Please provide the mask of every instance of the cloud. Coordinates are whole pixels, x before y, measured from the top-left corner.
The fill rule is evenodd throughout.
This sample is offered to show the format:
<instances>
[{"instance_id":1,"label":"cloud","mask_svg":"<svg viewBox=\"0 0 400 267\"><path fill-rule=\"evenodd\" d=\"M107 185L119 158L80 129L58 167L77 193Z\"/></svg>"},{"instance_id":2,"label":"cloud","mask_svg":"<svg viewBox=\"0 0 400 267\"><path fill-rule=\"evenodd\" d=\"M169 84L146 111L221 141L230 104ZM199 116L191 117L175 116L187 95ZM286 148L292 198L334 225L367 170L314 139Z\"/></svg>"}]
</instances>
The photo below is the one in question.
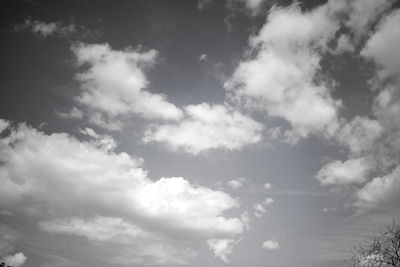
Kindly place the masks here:
<instances>
[{"instance_id":1,"label":"cloud","mask_svg":"<svg viewBox=\"0 0 400 267\"><path fill-rule=\"evenodd\" d=\"M111 136L98 134L92 129L87 127L83 129L80 129L80 133L89 137L90 137L90 142L98 148L104 151L108 152L112 152L117 147L117 143L116 142Z\"/></svg>"},{"instance_id":2,"label":"cloud","mask_svg":"<svg viewBox=\"0 0 400 267\"><path fill-rule=\"evenodd\" d=\"M153 141L166 143L169 147L175 150L181 149L192 154L197 154L208 149L225 148L231 150L236 150L240 149L246 145L257 143L261 140L262 125L251 118L242 114L237 111L222 105L210 105L206 103L195 105L190 105L185 107L185 118L178 123L172 124L157 125L147 130L145 134L144 141L149 143Z\"/></svg>"},{"instance_id":3,"label":"cloud","mask_svg":"<svg viewBox=\"0 0 400 267\"><path fill-rule=\"evenodd\" d=\"M254 204L253 207L255 211L254 214L257 218L261 218L266 211L265 207L261 204Z\"/></svg>"},{"instance_id":4,"label":"cloud","mask_svg":"<svg viewBox=\"0 0 400 267\"><path fill-rule=\"evenodd\" d=\"M188 248L185 249L177 242L172 241L156 232L151 231L147 231L121 218L96 216L96 217L87 219L81 218L71 218L55 219L51 221L42 221L39 225L42 230L52 233L75 235L88 238L93 244L108 244L109 251L114 247L120 250L109 254L112 259L108 259L114 264L118 263L127 265L141 263L154 264L188 264L190 259L198 254L195 250Z\"/></svg>"},{"instance_id":5,"label":"cloud","mask_svg":"<svg viewBox=\"0 0 400 267\"><path fill-rule=\"evenodd\" d=\"M338 210L334 207L332 207L328 208L326 207L322 209L322 211L328 213L335 212Z\"/></svg>"},{"instance_id":6,"label":"cloud","mask_svg":"<svg viewBox=\"0 0 400 267\"><path fill-rule=\"evenodd\" d=\"M384 127L392 130L398 128L398 125L400 125L400 119L398 115L398 111L400 110L400 95L397 89L398 84L390 84L382 88L382 89L376 97L374 103L374 112L377 117Z\"/></svg>"},{"instance_id":7,"label":"cloud","mask_svg":"<svg viewBox=\"0 0 400 267\"><path fill-rule=\"evenodd\" d=\"M274 201L274 199L270 197L269 197L265 199L264 202L266 205L271 205Z\"/></svg>"},{"instance_id":8,"label":"cloud","mask_svg":"<svg viewBox=\"0 0 400 267\"><path fill-rule=\"evenodd\" d=\"M398 207L400 201L398 197L400 190L399 182L400 150L400 120L398 115L400 108L400 95L398 91L400 84L400 59L397 52L400 41L400 31L397 26L400 22L400 9L389 10L395 1L351 1L347 7L348 20L345 24L353 31L349 34L362 41L356 40L355 45L364 60L374 62L376 76L367 83L373 92L372 111L368 116L354 116L351 120L340 119L340 130L335 131L333 137L339 145L346 148L348 161L336 161L329 163L322 168L316 176L322 185L340 185L349 197L348 201L356 208L357 212L366 212L376 209L390 209ZM358 186L348 186L356 182ZM364 47L358 48L360 46L364 43Z\"/></svg>"},{"instance_id":9,"label":"cloud","mask_svg":"<svg viewBox=\"0 0 400 267\"><path fill-rule=\"evenodd\" d=\"M246 211L241 214L241 219L243 223L245 228L247 229L245 230L249 230L250 228L250 217L248 211Z\"/></svg>"},{"instance_id":10,"label":"cloud","mask_svg":"<svg viewBox=\"0 0 400 267\"><path fill-rule=\"evenodd\" d=\"M40 228L49 232L58 233L73 234L86 237L91 240L96 241L107 241L112 240L123 243L129 243L129 239L138 238L142 238L151 234L147 233L140 228L125 221L119 218L101 217L97 216L97 217L89 219L76 218L62 219L57 219L50 221L44 221L40 222Z\"/></svg>"},{"instance_id":11,"label":"cloud","mask_svg":"<svg viewBox=\"0 0 400 267\"><path fill-rule=\"evenodd\" d=\"M254 213L254 214L257 218L261 218L266 211L266 206L271 205L274 201L274 199L270 197L267 197L262 203L258 203L253 205Z\"/></svg>"},{"instance_id":12,"label":"cloud","mask_svg":"<svg viewBox=\"0 0 400 267\"><path fill-rule=\"evenodd\" d=\"M269 1L263 0L227 0L227 5L228 9L236 11L242 9L249 11L252 16L254 16L259 15L262 11L263 4L267 3Z\"/></svg>"},{"instance_id":13,"label":"cloud","mask_svg":"<svg viewBox=\"0 0 400 267\"><path fill-rule=\"evenodd\" d=\"M361 55L365 57L373 60L376 64L382 68L378 74L382 77L386 77L392 75L396 75L400 74L400 56L398 52L398 48L400 45L400 30L398 26L400 22L400 10L397 9L382 19L373 35L369 38L364 48L361 52Z\"/></svg>"},{"instance_id":14,"label":"cloud","mask_svg":"<svg viewBox=\"0 0 400 267\"><path fill-rule=\"evenodd\" d=\"M269 251L276 251L280 250L280 246L277 240L276 239L266 240L262 245L262 248Z\"/></svg>"},{"instance_id":15,"label":"cloud","mask_svg":"<svg viewBox=\"0 0 400 267\"><path fill-rule=\"evenodd\" d=\"M271 183L265 183L264 186L264 188L268 190L272 188L272 187Z\"/></svg>"},{"instance_id":16,"label":"cloud","mask_svg":"<svg viewBox=\"0 0 400 267\"><path fill-rule=\"evenodd\" d=\"M1 133L8 128L10 124L9 121L2 119L0 119L0 133Z\"/></svg>"},{"instance_id":17,"label":"cloud","mask_svg":"<svg viewBox=\"0 0 400 267\"><path fill-rule=\"evenodd\" d=\"M67 112L61 112L55 111L56 115L63 119L82 119L84 114L83 113L81 110L75 107L73 107Z\"/></svg>"},{"instance_id":18,"label":"cloud","mask_svg":"<svg viewBox=\"0 0 400 267\"><path fill-rule=\"evenodd\" d=\"M2 262L6 263L7 266L19 267L25 264L27 257L21 252L20 252L13 255L9 255L3 258Z\"/></svg>"},{"instance_id":19,"label":"cloud","mask_svg":"<svg viewBox=\"0 0 400 267\"><path fill-rule=\"evenodd\" d=\"M375 120L359 116L355 116L351 121L342 124L342 128L338 132L336 137L340 142L348 147L351 154L355 155L359 155L366 151L370 150L382 134L384 130L381 124L378 120Z\"/></svg>"},{"instance_id":20,"label":"cloud","mask_svg":"<svg viewBox=\"0 0 400 267\"><path fill-rule=\"evenodd\" d=\"M234 189L238 189L244 185L239 181L237 180L231 180L227 182L227 185L230 187Z\"/></svg>"},{"instance_id":21,"label":"cloud","mask_svg":"<svg viewBox=\"0 0 400 267\"><path fill-rule=\"evenodd\" d=\"M362 188L357 192L357 199L356 206L363 209L368 208L375 208L380 206L391 207L398 207L400 203L400 199L399 195L400 189L400 166L398 166L390 173L382 177L377 177L370 181Z\"/></svg>"},{"instance_id":22,"label":"cloud","mask_svg":"<svg viewBox=\"0 0 400 267\"><path fill-rule=\"evenodd\" d=\"M70 24L66 25L60 22L46 22L35 20L31 20L33 19L29 18L25 20L23 24L16 25L15 28L18 31L28 30L35 34L36 35L43 37L47 37L56 35L57 36L66 37L77 32L77 28L74 24Z\"/></svg>"},{"instance_id":23,"label":"cloud","mask_svg":"<svg viewBox=\"0 0 400 267\"><path fill-rule=\"evenodd\" d=\"M367 176L370 171L370 167L368 163L365 158L354 158L343 162L339 161L334 161L327 164L320 170L316 176L316 178L323 186L330 185L345 185L355 183L363 183L367 181Z\"/></svg>"},{"instance_id":24,"label":"cloud","mask_svg":"<svg viewBox=\"0 0 400 267\"><path fill-rule=\"evenodd\" d=\"M0 262L4 261L7 257L11 259L13 256L13 252L16 250L15 245L18 241L19 239L24 237L23 236L21 232L20 234L20 231L13 229L11 227L4 224L0 224ZM10 212L6 212L8 211L1 210L0 216L1 215L3 219L7 218L7 216L13 216L15 215Z\"/></svg>"},{"instance_id":25,"label":"cloud","mask_svg":"<svg viewBox=\"0 0 400 267\"><path fill-rule=\"evenodd\" d=\"M247 108L264 112L267 116L283 118L291 124L292 128L286 134L288 141L295 142L300 138L305 137L310 133L324 133L332 135L338 127L338 111L342 102L333 99L330 93L332 89L329 82L316 78L321 68L319 63L321 59L320 51L324 51L329 41L333 39L336 32L339 28L339 22L333 19L332 10L328 4L308 12L302 12L299 6L292 5L282 8L275 7L271 9L267 21L258 33L250 39L250 49L253 56L241 61L230 79L225 83L228 99L236 103L243 103Z\"/></svg>"},{"instance_id":26,"label":"cloud","mask_svg":"<svg viewBox=\"0 0 400 267\"><path fill-rule=\"evenodd\" d=\"M234 189L238 189L242 187L244 183L245 183L249 180L243 177L240 178L234 179L228 181L227 184L230 187Z\"/></svg>"},{"instance_id":27,"label":"cloud","mask_svg":"<svg viewBox=\"0 0 400 267\"><path fill-rule=\"evenodd\" d=\"M336 54L341 54L346 52L350 53L355 51L355 47L350 38L349 35L343 34L341 34L339 38L337 40L335 51Z\"/></svg>"},{"instance_id":28,"label":"cloud","mask_svg":"<svg viewBox=\"0 0 400 267\"><path fill-rule=\"evenodd\" d=\"M199 57L199 61L207 61L207 55L205 54L201 54Z\"/></svg>"},{"instance_id":29,"label":"cloud","mask_svg":"<svg viewBox=\"0 0 400 267\"><path fill-rule=\"evenodd\" d=\"M225 263L229 263L228 256L233 252L233 248L236 242L234 240L230 239L209 239L208 242L209 247L213 252L215 256L216 257L220 259Z\"/></svg>"},{"instance_id":30,"label":"cloud","mask_svg":"<svg viewBox=\"0 0 400 267\"><path fill-rule=\"evenodd\" d=\"M211 5L214 1L215 0L199 0L197 6L198 9L201 10L202 10Z\"/></svg>"},{"instance_id":31,"label":"cloud","mask_svg":"<svg viewBox=\"0 0 400 267\"><path fill-rule=\"evenodd\" d=\"M50 232L84 236L93 241L102 242L126 243L126 247L137 248L129 260L140 262L184 263L195 254L197 245L212 240L236 239L246 228L240 217L225 217L224 212L239 208L239 202L223 192L200 186L193 185L181 177L164 177L157 180L150 179L141 167L143 160L134 158L123 152L119 153L114 152L115 143L100 142L108 137L100 135L89 129L81 130L92 140L81 141L65 133L45 134L24 124L12 127L8 121L0 121L9 128L6 132L4 126L0 141L0 208L19 216L26 216L40 225L42 230Z\"/></svg>"},{"instance_id":32,"label":"cloud","mask_svg":"<svg viewBox=\"0 0 400 267\"><path fill-rule=\"evenodd\" d=\"M76 102L87 109L90 122L107 129L112 130L120 130L122 126L122 118L137 115L149 119L160 119L175 120L182 117L182 111L174 105L168 102L165 96L161 94L153 94L146 90L149 83L144 72L146 68L155 64L157 53L154 49L144 52L137 51L130 49L120 51L114 50L107 44L76 44L71 48L76 57L78 64L81 68L76 78L81 84L81 94L76 97Z\"/></svg>"},{"instance_id":33,"label":"cloud","mask_svg":"<svg viewBox=\"0 0 400 267\"><path fill-rule=\"evenodd\" d=\"M344 24L352 30L356 37L360 37L366 33L370 28L373 23L379 18L379 16L391 7L395 1L393 0L353 0L348 2L348 8L349 18Z\"/></svg>"}]
</instances>

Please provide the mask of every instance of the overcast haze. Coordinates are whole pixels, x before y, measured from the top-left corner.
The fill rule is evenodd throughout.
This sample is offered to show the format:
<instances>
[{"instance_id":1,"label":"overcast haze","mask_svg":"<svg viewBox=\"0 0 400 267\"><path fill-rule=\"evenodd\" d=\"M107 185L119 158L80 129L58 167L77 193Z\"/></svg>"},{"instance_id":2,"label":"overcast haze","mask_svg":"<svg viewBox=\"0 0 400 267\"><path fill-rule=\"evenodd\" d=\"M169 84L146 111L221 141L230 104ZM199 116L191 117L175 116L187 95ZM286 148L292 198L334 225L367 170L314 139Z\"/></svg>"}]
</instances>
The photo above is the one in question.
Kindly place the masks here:
<instances>
[{"instance_id":1,"label":"overcast haze","mask_svg":"<svg viewBox=\"0 0 400 267\"><path fill-rule=\"evenodd\" d=\"M8 0L2 2L0 21L0 259L15 267L174 266L331 267L350 266L351 247L399 217L400 203L400 4L394 0L275 1L269 0L198 0L77 1Z\"/></svg>"}]
</instances>

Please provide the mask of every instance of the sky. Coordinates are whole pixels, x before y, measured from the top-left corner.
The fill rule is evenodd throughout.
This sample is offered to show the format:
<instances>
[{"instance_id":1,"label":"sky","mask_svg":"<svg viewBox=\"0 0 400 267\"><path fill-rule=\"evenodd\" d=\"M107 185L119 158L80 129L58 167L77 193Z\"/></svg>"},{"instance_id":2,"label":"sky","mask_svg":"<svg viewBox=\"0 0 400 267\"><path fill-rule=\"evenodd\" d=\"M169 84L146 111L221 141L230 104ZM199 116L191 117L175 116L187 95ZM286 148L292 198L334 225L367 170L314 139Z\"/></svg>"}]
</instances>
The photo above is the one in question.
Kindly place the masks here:
<instances>
[{"instance_id":1,"label":"sky","mask_svg":"<svg viewBox=\"0 0 400 267\"><path fill-rule=\"evenodd\" d=\"M396 0L306 0L300 1L256 0L151 0L83 1L7 0L1 3L0 32L0 260L16 267L73 267L176 266L329 267L350 266L352 247L400 217L400 7Z\"/></svg>"}]
</instances>

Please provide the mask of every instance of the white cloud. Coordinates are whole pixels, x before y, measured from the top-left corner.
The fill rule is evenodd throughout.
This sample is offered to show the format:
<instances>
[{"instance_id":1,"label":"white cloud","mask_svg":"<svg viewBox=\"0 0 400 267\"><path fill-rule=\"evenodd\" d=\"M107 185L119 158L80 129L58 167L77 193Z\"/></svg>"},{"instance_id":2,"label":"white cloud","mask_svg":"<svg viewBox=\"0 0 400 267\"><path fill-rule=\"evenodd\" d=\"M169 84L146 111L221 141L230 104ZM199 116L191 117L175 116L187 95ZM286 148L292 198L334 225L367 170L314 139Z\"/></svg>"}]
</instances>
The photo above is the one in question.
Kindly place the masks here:
<instances>
[{"instance_id":1,"label":"white cloud","mask_svg":"<svg viewBox=\"0 0 400 267\"><path fill-rule=\"evenodd\" d=\"M376 97L374 103L374 114L378 117L380 121L384 126L386 128L390 129L394 129L399 128L400 122L400 117L398 116L400 108L400 95L397 89L397 85L388 85L382 89Z\"/></svg>"},{"instance_id":2,"label":"white cloud","mask_svg":"<svg viewBox=\"0 0 400 267\"><path fill-rule=\"evenodd\" d=\"M322 211L327 213L336 212L337 209L334 207L332 207L328 208L326 207L322 209Z\"/></svg>"},{"instance_id":3,"label":"white cloud","mask_svg":"<svg viewBox=\"0 0 400 267\"><path fill-rule=\"evenodd\" d=\"M80 133L81 133L90 137L91 138L90 142L96 146L98 148L107 152L111 152L117 147L117 143L111 136L98 134L92 129L87 127L83 129L80 129Z\"/></svg>"},{"instance_id":4,"label":"white cloud","mask_svg":"<svg viewBox=\"0 0 400 267\"><path fill-rule=\"evenodd\" d=\"M272 188L272 187L271 183L265 183L264 186L264 188L268 190Z\"/></svg>"},{"instance_id":5,"label":"white cloud","mask_svg":"<svg viewBox=\"0 0 400 267\"><path fill-rule=\"evenodd\" d=\"M0 263L2 260L3 262L5 257L11 257L13 256L13 252L16 250L15 246L19 239L23 238L23 234L19 231L14 229L10 226L8 226L3 223L1 224L0 225ZM14 215L9 212L7 212L3 210L2 209L1 214L2 218L6 218L8 216L12 216Z\"/></svg>"},{"instance_id":6,"label":"white cloud","mask_svg":"<svg viewBox=\"0 0 400 267\"><path fill-rule=\"evenodd\" d=\"M7 120L1 119L0 120L0 133L1 133L9 127L9 122Z\"/></svg>"},{"instance_id":7,"label":"white cloud","mask_svg":"<svg viewBox=\"0 0 400 267\"><path fill-rule=\"evenodd\" d=\"M263 243L262 248L269 251L275 251L280 250L280 246L277 240L275 239L270 239L272 240L268 240Z\"/></svg>"},{"instance_id":8,"label":"white cloud","mask_svg":"<svg viewBox=\"0 0 400 267\"><path fill-rule=\"evenodd\" d=\"M239 181L237 180L231 180L227 182L227 185L230 187L234 189L238 189L244 185Z\"/></svg>"},{"instance_id":9,"label":"white cloud","mask_svg":"<svg viewBox=\"0 0 400 267\"><path fill-rule=\"evenodd\" d=\"M19 267L25 264L27 257L21 252L20 252L13 255L9 255L3 258L2 262L6 263L7 267L8 265L14 267Z\"/></svg>"},{"instance_id":10,"label":"white cloud","mask_svg":"<svg viewBox=\"0 0 400 267\"><path fill-rule=\"evenodd\" d=\"M362 208L370 208L382 206L389 207L398 207L400 203L400 166L397 166L393 171L386 175L382 177L376 177L357 192L357 200L356 206Z\"/></svg>"},{"instance_id":11,"label":"white cloud","mask_svg":"<svg viewBox=\"0 0 400 267\"><path fill-rule=\"evenodd\" d=\"M199 60L202 61L207 61L207 55L206 54L202 54L201 56L200 54Z\"/></svg>"},{"instance_id":12,"label":"white cloud","mask_svg":"<svg viewBox=\"0 0 400 267\"><path fill-rule=\"evenodd\" d=\"M125 153L117 153L113 151L114 145L102 147L96 142L104 137L89 129L81 130L93 139L86 143L64 133L45 134L23 124L11 129L10 134L3 134L0 140L0 158L3 163L0 167L0 208L15 214L22 214L41 224L42 229L55 232L85 236L90 239L105 242L120 242L128 239L129 246L136 247L147 244L131 256L138 262L150 260L157 262L170 263L185 262L193 253L188 251L178 242L168 242L176 237L186 240L188 244L201 244L211 239L220 240L230 239L234 240L244 231L245 226L240 217L225 217L223 212L239 207L239 202L223 192L191 184L182 177L174 177L152 180L147 176L147 172L140 167L142 160L133 158ZM151 254L155 246L159 248L157 253Z\"/></svg>"},{"instance_id":13,"label":"white cloud","mask_svg":"<svg viewBox=\"0 0 400 267\"><path fill-rule=\"evenodd\" d=\"M349 122L345 123L337 134L337 139L348 147L351 153L357 155L361 154L362 152L369 151L372 147L376 141L382 134L384 130L379 121L363 117L356 116Z\"/></svg>"},{"instance_id":14,"label":"white cloud","mask_svg":"<svg viewBox=\"0 0 400 267\"><path fill-rule=\"evenodd\" d=\"M28 20L24 23L26 23L26 25L30 26L32 31L36 34L46 37L55 33L57 28L57 27L56 23L52 22L51 23L47 23L36 21L32 21Z\"/></svg>"},{"instance_id":15,"label":"white cloud","mask_svg":"<svg viewBox=\"0 0 400 267\"><path fill-rule=\"evenodd\" d=\"M335 50L335 53L339 54L347 52L353 52L355 51L355 47L350 38L349 35L343 34L341 34L339 38L338 37L336 46Z\"/></svg>"},{"instance_id":16,"label":"white cloud","mask_svg":"<svg viewBox=\"0 0 400 267\"><path fill-rule=\"evenodd\" d=\"M250 12L251 15L255 16L260 14L262 10L263 4L267 2L266 0L228 0L227 5L228 8L233 9L238 9L238 6L242 6L243 7Z\"/></svg>"},{"instance_id":17,"label":"white cloud","mask_svg":"<svg viewBox=\"0 0 400 267\"><path fill-rule=\"evenodd\" d=\"M241 219L247 231L248 230L250 229L250 217L248 211L245 211L245 212L241 214Z\"/></svg>"},{"instance_id":18,"label":"white cloud","mask_svg":"<svg viewBox=\"0 0 400 267\"><path fill-rule=\"evenodd\" d=\"M185 107L185 118L178 123L172 124L159 125L149 129L145 134L144 141L149 142L153 141L166 143L170 147L175 150L180 149L195 154L208 149L225 148L231 150L240 149L246 145L256 143L261 140L261 133L263 126L251 118L231 109L221 105L211 105L204 103L197 105L190 105Z\"/></svg>"},{"instance_id":19,"label":"white cloud","mask_svg":"<svg viewBox=\"0 0 400 267\"><path fill-rule=\"evenodd\" d=\"M259 204L254 204L253 207L255 211L254 214L257 218L261 218L266 211L266 210L263 205L258 203Z\"/></svg>"},{"instance_id":20,"label":"white cloud","mask_svg":"<svg viewBox=\"0 0 400 267\"><path fill-rule=\"evenodd\" d=\"M75 25L74 24L70 24L66 25L62 23L58 22L46 22L35 20L29 18L25 20L23 24L18 25L14 26L17 31L28 30L32 32L37 35L44 37L47 37L55 35L63 37L66 37L76 32L77 30Z\"/></svg>"},{"instance_id":21,"label":"white cloud","mask_svg":"<svg viewBox=\"0 0 400 267\"><path fill-rule=\"evenodd\" d=\"M391 7L395 1L393 0L351 0L353 1L348 1L349 17L345 24L354 32L357 37L361 36L367 32L371 26L372 23L378 19L378 18L383 12Z\"/></svg>"},{"instance_id":22,"label":"white cloud","mask_svg":"<svg viewBox=\"0 0 400 267\"><path fill-rule=\"evenodd\" d=\"M111 130L118 130L121 126L121 121L122 117L134 115L139 115L145 118L177 119L181 118L182 114L181 110L167 101L165 96L161 94L153 94L146 90L149 83L144 72L145 68L154 64L156 59L157 53L154 49L144 52L136 51L129 49L120 51L114 50L107 44L80 44L75 45L71 48L75 55L78 63L81 67L81 71L77 76L77 80L81 82L81 93L76 99L77 102L87 108L89 113L89 118L91 122Z\"/></svg>"},{"instance_id":23,"label":"white cloud","mask_svg":"<svg viewBox=\"0 0 400 267\"><path fill-rule=\"evenodd\" d=\"M320 69L319 63L322 56L316 50L322 51L326 48L327 42L333 38L335 33L339 28L339 22L332 18L330 6L323 6L304 14L296 4L285 8L271 8L267 21L257 35L253 36L250 40L250 47L254 52L255 56L241 62L225 85L230 100L245 104L249 109L263 111L266 115L282 118L290 122L293 131L286 133L288 141L295 142L298 138L307 136L311 132L321 132L331 134L338 128L337 114L341 103L331 97L329 83L316 77Z\"/></svg>"},{"instance_id":24,"label":"white cloud","mask_svg":"<svg viewBox=\"0 0 400 267\"><path fill-rule=\"evenodd\" d=\"M400 201L398 197L400 190L398 179L399 175L400 151L400 121L399 117L400 105L400 95L398 91L400 76L400 58L397 51L400 44L400 32L398 28L400 21L400 9L395 9L389 13L388 9L395 1L368 1L350 1L349 19L346 25L350 27L357 38L365 40L365 44L360 53L364 58L373 61L376 66L376 77L370 80L369 84L375 95L373 103L371 118L356 116L349 122L342 120L340 129L336 132L335 137L337 141L348 149L348 156L350 160L344 162L336 161L325 165L316 176L322 185L334 184L339 185L346 185L352 183L358 183L362 187L345 187L351 195L351 201L359 211L366 212L373 208L388 209L399 206ZM368 31L375 24L374 31L367 35ZM374 175L374 180L369 178Z\"/></svg>"},{"instance_id":25,"label":"white cloud","mask_svg":"<svg viewBox=\"0 0 400 267\"><path fill-rule=\"evenodd\" d=\"M51 221L44 221L40 222L40 229L51 233L55 233L81 236L87 238L94 243L112 243L111 247L117 247L122 249L117 253L111 253L109 261L114 264L119 263L128 265L142 263L146 257L147 264L188 264L190 259L198 254L195 250L188 248L180 248L179 242L175 243L160 235L160 233L145 230L134 224L124 219L111 217L103 217L98 216L89 219L77 218L71 218L55 219ZM125 247L130 251L124 251Z\"/></svg>"},{"instance_id":26,"label":"white cloud","mask_svg":"<svg viewBox=\"0 0 400 267\"><path fill-rule=\"evenodd\" d=\"M76 107L72 107L68 112L60 112L56 111L56 116L57 114L60 118L67 119L82 119L84 114L83 113L81 110Z\"/></svg>"},{"instance_id":27,"label":"white cloud","mask_svg":"<svg viewBox=\"0 0 400 267\"><path fill-rule=\"evenodd\" d=\"M86 237L91 240L96 241L107 241L112 240L123 243L129 243L129 240L135 238L141 238L151 235L140 228L127 222L120 218L102 217L97 216L97 217L90 219L75 218L63 219L57 219L50 221L44 221L40 222L40 228L49 232L58 233L73 234Z\"/></svg>"},{"instance_id":28,"label":"white cloud","mask_svg":"<svg viewBox=\"0 0 400 267\"><path fill-rule=\"evenodd\" d=\"M212 250L215 256L216 257L220 259L225 263L229 263L228 256L233 252L233 248L236 242L234 240L230 239L211 239L207 241L210 249Z\"/></svg>"},{"instance_id":29,"label":"white cloud","mask_svg":"<svg viewBox=\"0 0 400 267\"><path fill-rule=\"evenodd\" d=\"M400 10L397 9L382 19L373 35L369 38L364 48L361 53L364 57L372 59L377 64L382 68L379 74L382 78L390 75L400 74L400 56L398 52L398 47L400 47L400 30L398 26L400 23Z\"/></svg>"},{"instance_id":30,"label":"white cloud","mask_svg":"<svg viewBox=\"0 0 400 267\"><path fill-rule=\"evenodd\" d=\"M197 6L198 9L201 10L205 9L207 7L212 4L214 0L199 0Z\"/></svg>"},{"instance_id":31,"label":"white cloud","mask_svg":"<svg viewBox=\"0 0 400 267\"><path fill-rule=\"evenodd\" d=\"M240 178L234 179L228 181L227 184L230 187L234 189L238 189L242 187L244 183L245 183L249 180L243 177Z\"/></svg>"},{"instance_id":32,"label":"white cloud","mask_svg":"<svg viewBox=\"0 0 400 267\"><path fill-rule=\"evenodd\" d=\"M367 181L367 176L370 171L370 166L367 161L363 158L354 158L343 162L341 161L334 161L327 164L320 170L316 176L316 179L323 185L345 185L355 183L363 183Z\"/></svg>"},{"instance_id":33,"label":"white cloud","mask_svg":"<svg viewBox=\"0 0 400 267\"><path fill-rule=\"evenodd\" d=\"M226 7L229 12L227 16L225 17L224 21L227 25L230 32L232 26L229 20L238 12L242 13L243 12L249 15L253 16L262 15L264 10L266 12L265 7L264 9L266 3L270 2L270 0L226 0ZM197 7L198 9L202 10L210 6L217 1L213 0L199 0Z\"/></svg>"},{"instance_id":34,"label":"white cloud","mask_svg":"<svg viewBox=\"0 0 400 267\"><path fill-rule=\"evenodd\" d=\"M267 197L264 201L265 204L267 205L271 205L274 201L274 199L270 197Z\"/></svg>"},{"instance_id":35,"label":"white cloud","mask_svg":"<svg viewBox=\"0 0 400 267\"><path fill-rule=\"evenodd\" d=\"M275 200L270 197L267 197L262 203L258 203L253 205L254 213L254 214L257 218L261 218L266 211L267 211L265 207L266 206L271 205L274 201Z\"/></svg>"}]
</instances>

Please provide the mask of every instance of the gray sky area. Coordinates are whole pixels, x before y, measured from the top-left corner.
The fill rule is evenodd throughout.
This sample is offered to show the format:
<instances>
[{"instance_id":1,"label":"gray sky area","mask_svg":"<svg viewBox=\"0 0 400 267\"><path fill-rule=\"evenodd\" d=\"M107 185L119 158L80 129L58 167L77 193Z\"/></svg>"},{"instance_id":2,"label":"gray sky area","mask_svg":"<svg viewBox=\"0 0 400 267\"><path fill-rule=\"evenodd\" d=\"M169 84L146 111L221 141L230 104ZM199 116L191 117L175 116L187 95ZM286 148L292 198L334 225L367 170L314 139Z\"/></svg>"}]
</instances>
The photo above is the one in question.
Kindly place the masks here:
<instances>
[{"instance_id":1,"label":"gray sky area","mask_svg":"<svg viewBox=\"0 0 400 267\"><path fill-rule=\"evenodd\" d=\"M15 267L76 267L173 266L330 267L351 266L351 247L400 216L400 4L394 0L275 1L271 0L194 0L80 1L8 0L1 3L0 30L0 259Z\"/></svg>"}]
</instances>

